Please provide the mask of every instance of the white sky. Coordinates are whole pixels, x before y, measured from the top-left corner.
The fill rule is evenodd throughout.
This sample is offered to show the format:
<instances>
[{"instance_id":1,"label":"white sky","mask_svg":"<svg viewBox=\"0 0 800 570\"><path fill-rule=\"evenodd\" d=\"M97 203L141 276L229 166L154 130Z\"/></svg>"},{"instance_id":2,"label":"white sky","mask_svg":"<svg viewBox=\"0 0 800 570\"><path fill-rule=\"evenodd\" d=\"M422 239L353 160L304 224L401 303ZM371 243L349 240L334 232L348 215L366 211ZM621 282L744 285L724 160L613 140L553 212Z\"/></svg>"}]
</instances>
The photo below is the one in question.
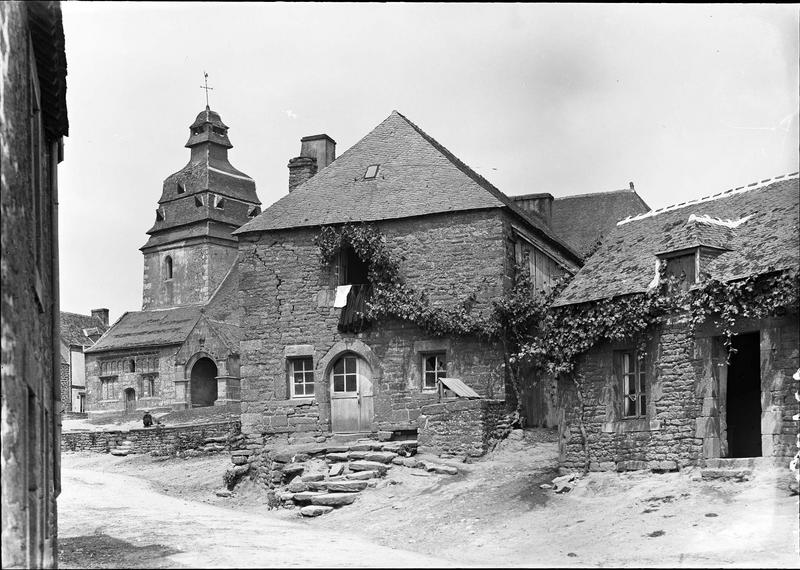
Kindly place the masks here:
<instances>
[{"instance_id":1,"label":"white sky","mask_svg":"<svg viewBox=\"0 0 800 570\"><path fill-rule=\"evenodd\" d=\"M230 128L231 164L254 178L264 209L287 192L288 160L299 153L301 136L326 133L336 140L339 155L397 109L508 195L547 191L556 196L627 188L629 180L653 209L798 170L798 5L720 5L362 4L64 3L70 131L59 173L62 310L88 314L91 308L109 307L112 322L125 311L141 309L143 259L139 248L145 243L165 178L188 162L188 127L204 107L203 70L209 72L210 104Z\"/></svg>"}]
</instances>

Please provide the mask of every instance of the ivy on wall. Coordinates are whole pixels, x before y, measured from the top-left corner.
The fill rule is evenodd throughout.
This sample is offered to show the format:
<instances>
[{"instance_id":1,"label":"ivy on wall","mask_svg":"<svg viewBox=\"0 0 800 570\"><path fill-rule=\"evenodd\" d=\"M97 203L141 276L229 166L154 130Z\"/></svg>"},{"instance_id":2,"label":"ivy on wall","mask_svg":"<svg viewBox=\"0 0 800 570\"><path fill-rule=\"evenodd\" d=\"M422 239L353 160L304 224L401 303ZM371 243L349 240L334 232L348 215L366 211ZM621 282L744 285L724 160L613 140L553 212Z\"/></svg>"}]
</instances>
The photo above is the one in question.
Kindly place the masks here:
<instances>
[{"instance_id":1,"label":"ivy on wall","mask_svg":"<svg viewBox=\"0 0 800 570\"><path fill-rule=\"evenodd\" d=\"M433 304L425 291L418 291L403 281L399 261L388 247L385 236L372 224L363 223L323 227L315 241L323 264L331 264L343 247L349 246L368 267L368 276L372 289L364 318L370 321L392 318L410 321L433 336L474 336L500 344L503 349L506 374L517 398L517 414L521 411L520 377L525 374L569 377L576 386L580 409L579 418L588 467L588 441L583 423L584 379L574 371L578 358L593 347L606 342L635 342L643 354L650 332L669 315L684 314L691 327L711 322L720 331L729 354L737 320L743 318L760 318L798 311L800 284L797 271L768 271L727 282L708 277L686 291L675 277L667 277L665 264L660 267L659 284L646 292L598 300L575 305L553 306L553 301L569 280L566 276L547 293L536 292L528 275L523 271L516 271L513 286L499 299L492 301L489 311L473 311L477 295L471 292L463 302L446 307Z\"/></svg>"}]
</instances>

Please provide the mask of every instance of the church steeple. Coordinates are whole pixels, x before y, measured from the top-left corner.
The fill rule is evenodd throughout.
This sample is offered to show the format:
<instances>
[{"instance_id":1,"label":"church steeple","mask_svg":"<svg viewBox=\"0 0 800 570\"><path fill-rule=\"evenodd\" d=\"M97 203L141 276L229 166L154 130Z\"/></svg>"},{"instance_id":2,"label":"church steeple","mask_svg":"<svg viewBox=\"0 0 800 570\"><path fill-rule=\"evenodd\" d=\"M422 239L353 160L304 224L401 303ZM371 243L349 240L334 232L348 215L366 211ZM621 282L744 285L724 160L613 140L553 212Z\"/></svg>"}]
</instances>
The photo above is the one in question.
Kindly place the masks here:
<instances>
[{"instance_id":1,"label":"church steeple","mask_svg":"<svg viewBox=\"0 0 800 570\"><path fill-rule=\"evenodd\" d=\"M260 202L256 194L255 181L232 166L228 158L228 149L233 148L228 136L228 126L224 124L219 114L206 106L190 126L190 136L185 146L191 150L189 162L180 170L165 179L153 226L147 233L151 236L141 250L145 257L143 308L150 309L206 302L235 259L238 239L231 235L233 231L260 213Z\"/></svg>"}]
</instances>

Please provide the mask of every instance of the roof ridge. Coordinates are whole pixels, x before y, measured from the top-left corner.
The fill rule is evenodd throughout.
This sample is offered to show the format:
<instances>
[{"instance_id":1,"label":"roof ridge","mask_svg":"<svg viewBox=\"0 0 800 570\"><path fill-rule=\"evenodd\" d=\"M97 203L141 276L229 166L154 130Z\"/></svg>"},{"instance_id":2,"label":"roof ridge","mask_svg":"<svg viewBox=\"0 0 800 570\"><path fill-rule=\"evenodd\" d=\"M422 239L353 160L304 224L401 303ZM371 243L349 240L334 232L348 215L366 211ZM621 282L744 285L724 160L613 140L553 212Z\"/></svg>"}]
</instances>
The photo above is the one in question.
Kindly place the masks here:
<instances>
[{"instance_id":1,"label":"roof ridge","mask_svg":"<svg viewBox=\"0 0 800 570\"><path fill-rule=\"evenodd\" d=\"M624 189L583 193L579 194L573 194L565 196L558 196L553 199L557 200L573 198L594 196L602 194L623 193L630 193L638 195L635 189L625 188Z\"/></svg>"},{"instance_id":2,"label":"roof ridge","mask_svg":"<svg viewBox=\"0 0 800 570\"><path fill-rule=\"evenodd\" d=\"M542 223L538 223L531 217L507 195L497 188L485 178L476 172L435 139L424 131L401 113L395 110L392 114L396 114L406 122L430 144L463 173L513 212L525 219L534 227L563 248L577 259L581 260L582 256L568 244Z\"/></svg>"},{"instance_id":3,"label":"roof ridge","mask_svg":"<svg viewBox=\"0 0 800 570\"><path fill-rule=\"evenodd\" d=\"M635 216L626 218L616 223L618 227L627 223L655 216L659 214L674 211L689 206L716 200L721 198L743 193L764 188L779 181L797 179L800 172L789 173L734 188L725 191L654 210Z\"/></svg>"}]
</instances>

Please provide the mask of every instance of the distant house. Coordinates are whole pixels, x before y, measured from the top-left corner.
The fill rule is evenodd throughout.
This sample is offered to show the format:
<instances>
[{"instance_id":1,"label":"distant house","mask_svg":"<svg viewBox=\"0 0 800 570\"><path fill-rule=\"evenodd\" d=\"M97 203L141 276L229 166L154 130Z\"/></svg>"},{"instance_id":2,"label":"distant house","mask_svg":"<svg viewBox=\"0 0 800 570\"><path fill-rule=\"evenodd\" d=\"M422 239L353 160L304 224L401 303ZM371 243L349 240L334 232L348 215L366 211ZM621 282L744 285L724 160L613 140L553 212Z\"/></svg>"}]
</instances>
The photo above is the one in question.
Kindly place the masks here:
<instances>
[{"instance_id":1,"label":"distant house","mask_svg":"<svg viewBox=\"0 0 800 570\"><path fill-rule=\"evenodd\" d=\"M253 438L276 433L310 437L333 433L416 433L422 408L438 401L438 380L445 377L459 378L470 394L503 399L505 395L502 348L475 337L433 334L405 319L385 319L367 328L353 327L353 317L364 310L370 294L370 259L363 259L350 245L343 245L333 263L321 263L317 240L323 227L341 229L345 223L370 223L382 234L386 248L401 259L400 271L406 284L427 294L432 304L446 308L468 304L476 315L485 311L511 287L515 266L524 263L538 289L549 287L560 275L574 273L582 263L580 255L555 234L544 219L531 213L486 181L400 113L394 112L340 157L335 158L334 141L325 134L301 140L301 156L291 160L289 193L238 230L241 316L242 427Z\"/></svg>"},{"instance_id":2,"label":"distant house","mask_svg":"<svg viewBox=\"0 0 800 570\"><path fill-rule=\"evenodd\" d=\"M2 568L55 568L58 560L56 498L60 492L60 416L58 230L58 165L63 159L63 139L68 133L66 90L67 63L61 11L59 2L0 2L0 74L0 114L0 171L3 180L0 201L2 244L2 297L0 315L2 334L2 450L0 454L2 539Z\"/></svg>"},{"instance_id":3,"label":"distant house","mask_svg":"<svg viewBox=\"0 0 800 570\"><path fill-rule=\"evenodd\" d=\"M579 359L576 372L584 379L584 407L578 407L573 383L560 384L561 417L561 466L574 469L585 463L579 414L583 415L592 469L671 469L719 458L770 457L788 461L793 454L796 428L790 418L797 410L791 376L798 368L798 316L794 308L782 316L758 319L740 318L735 322L734 353L728 363L720 330L708 323L693 331L684 314L674 314L653 330L645 355L638 354L634 344L623 343L598 345ZM667 273L680 278L688 290L710 277L728 283L753 275L773 275L782 271L797 272L800 267L799 210L800 190L796 173L635 216L620 222L559 297L555 305L587 306L599 300L642 293L653 283L656 263L665 263Z\"/></svg>"},{"instance_id":4,"label":"distant house","mask_svg":"<svg viewBox=\"0 0 800 570\"><path fill-rule=\"evenodd\" d=\"M89 316L61 311L60 329L61 343L61 396L64 413L85 413L86 372L84 350L92 346L109 327L108 318L108 309L94 309Z\"/></svg>"},{"instance_id":5,"label":"distant house","mask_svg":"<svg viewBox=\"0 0 800 570\"><path fill-rule=\"evenodd\" d=\"M189 162L180 170L165 179L148 241L142 248L144 262L142 310L126 312L87 352L87 410L90 420L126 413L142 414L142 410L174 410L230 405L230 411L238 413L239 389L239 343L237 241L231 232L261 212L254 180L230 165L227 151L232 148L227 127L216 112L206 107L190 126L190 136L185 146L190 149Z\"/></svg>"}]
</instances>

